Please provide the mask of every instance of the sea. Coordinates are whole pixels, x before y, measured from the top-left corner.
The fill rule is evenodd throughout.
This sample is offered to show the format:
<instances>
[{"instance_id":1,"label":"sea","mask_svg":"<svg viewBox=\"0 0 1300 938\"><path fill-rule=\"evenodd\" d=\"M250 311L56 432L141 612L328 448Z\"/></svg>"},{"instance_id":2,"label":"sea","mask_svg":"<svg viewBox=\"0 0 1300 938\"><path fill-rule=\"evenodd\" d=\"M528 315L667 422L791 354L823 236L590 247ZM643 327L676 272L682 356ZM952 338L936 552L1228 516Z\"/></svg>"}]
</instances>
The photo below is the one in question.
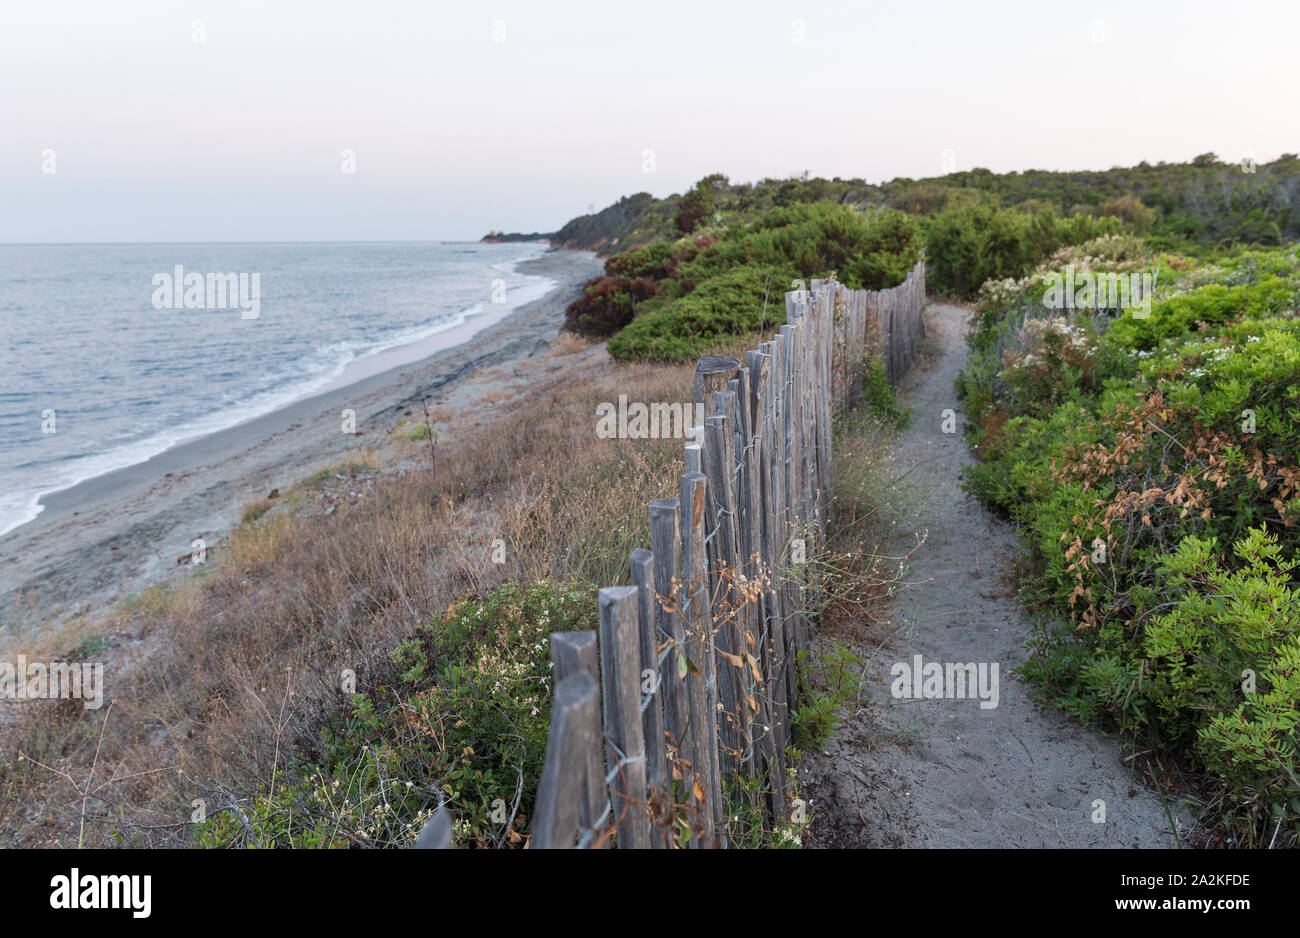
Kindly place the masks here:
<instances>
[{"instance_id":1,"label":"sea","mask_svg":"<svg viewBox=\"0 0 1300 938\"><path fill-rule=\"evenodd\" d=\"M179 443L247 421L326 388L369 356L426 340L437 334L538 299L556 285L548 278L520 273L516 266L546 251L546 243L367 243L0 245L0 535L39 516L41 496L146 460Z\"/></svg>"}]
</instances>

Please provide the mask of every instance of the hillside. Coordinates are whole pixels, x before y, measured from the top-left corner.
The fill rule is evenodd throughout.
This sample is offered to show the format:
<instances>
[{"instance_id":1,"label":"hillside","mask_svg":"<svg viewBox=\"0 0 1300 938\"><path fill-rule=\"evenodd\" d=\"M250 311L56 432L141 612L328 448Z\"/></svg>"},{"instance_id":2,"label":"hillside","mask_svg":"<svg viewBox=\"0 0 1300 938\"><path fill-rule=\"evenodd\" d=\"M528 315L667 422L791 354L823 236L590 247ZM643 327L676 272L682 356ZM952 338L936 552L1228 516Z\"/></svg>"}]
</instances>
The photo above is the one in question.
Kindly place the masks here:
<instances>
[{"instance_id":1,"label":"hillside","mask_svg":"<svg viewBox=\"0 0 1300 938\"><path fill-rule=\"evenodd\" d=\"M999 207L1064 214L1114 215L1171 245L1179 243L1237 242L1275 245L1300 237L1300 157L1288 153L1269 163L1225 162L1213 154L1204 154L1187 163L1147 163L1096 171L1030 170L999 174L981 168L921 179L899 178L877 185L860 179L822 178L763 179L755 183L732 183L721 173L708 177L718 224L752 221L775 207L821 201L861 208L890 207L918 215L932 215L951 205L974 201ZM572 219L553 237L558 246L599 251L603 255L682 234L676 222L682 194L656 199L645 192L623 198L600 212Z\"/></svg>"}]
</instances>

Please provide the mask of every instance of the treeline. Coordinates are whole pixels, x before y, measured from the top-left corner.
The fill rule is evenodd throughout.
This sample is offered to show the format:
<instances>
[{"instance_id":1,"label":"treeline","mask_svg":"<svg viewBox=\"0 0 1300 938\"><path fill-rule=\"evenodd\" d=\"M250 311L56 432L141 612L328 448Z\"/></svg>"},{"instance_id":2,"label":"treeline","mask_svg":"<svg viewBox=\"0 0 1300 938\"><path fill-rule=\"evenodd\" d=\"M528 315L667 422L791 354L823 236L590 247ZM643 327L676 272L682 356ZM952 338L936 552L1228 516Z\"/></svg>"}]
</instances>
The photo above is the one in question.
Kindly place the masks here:
<instances>
[{"instance_id":1,"label":"treeline","mask_svg":"<svg viewBox=\"0 0 1300 938\"><path fill-rule=\"evenodd\" d=\"M911 185L904 179L887 185L901 190L891 198L906 198L922 186L941 185L949 191L972 192L991 197L1002 207L1048 207L1060 214L1088 213L1118 216L1140 233L1159 238L1167 249L1188 243L1222 242L1278 245L1300 237L1300 157L1286 153L1271 163L1225 162L1208 152L1187 163L1141 163L1137 166L1100 171L1056 172L1031 170L1020 173L996 174L981 168Z\"/></svg>"},{"instance_id":2,"label":"treeline","mask_svg":"<svg viewBox=\"0 0 1300 938\"><path fill-rule=\"evenodd\" d=\"M830 202L860 209L891 208L916 215L933 216L948 208L974 203L1058 216L1116 217L1140 234L1160 240L1166 248L1215 242L1276 245L1300 238L1300 157L1286 153L1269 163L1227 162L1208 152L1187 163L1146 163L1100 171L1063 172L1036 170L998 174L981 168L923 179L899 178L877 186L860 179L823 178L765 179L755 183L732 183L720 173L705 178L688 193L655 200L648 192L629 196L600 212L572 220L554 236L561 246L611 253L694 230L678 225L683 203L697 222L706 221L705 212L724 225L751 220L772 209L799 203Z\"/></svg>"},{"instance_id":3,"label":"treeline","mask_svg":"<svg viewBox=\"0 0 1300 938\"><path fill-rule=\"evenodd\" d=\"M482 237L479 243L503 243L548 240L554 238L554 233L543 233L539 232L529 233L512 232L508 233L492 231Z\"/></svg>"},{"instance_id":4,"label":"treeline","mask_svg":"<svg viewBox=\"0 0 1300 938\"><path fill-rule=\"evenodd\" d=\"M1124 233L1140 236L1149 252L1221 253L1226 245L1279 245L1300 236L1300 160L1289 154L1267 164L1228 164L1207 153L1186 164L1147 164L1096 172L1028 172L997 174L981 169L928 179L897 179L875 186L858 179L797 178L736 184L720 173L707 176L685 193L658 200L646 192L628 196L600 212L572 220L553 236L559 246L594 250L608 257L605 276L592 280L568 312L568 329L589 335L616 336L609 349L616 357L673 360L696 354L720 336L740 334L783 323L782 303L772 303L796 280L835 274L851 286L878 289L896 285L924 247L929 284L938 294L972 300L986 281L1022 279L1056 251L1103 236Z\"/></svg>"}]
</instances>

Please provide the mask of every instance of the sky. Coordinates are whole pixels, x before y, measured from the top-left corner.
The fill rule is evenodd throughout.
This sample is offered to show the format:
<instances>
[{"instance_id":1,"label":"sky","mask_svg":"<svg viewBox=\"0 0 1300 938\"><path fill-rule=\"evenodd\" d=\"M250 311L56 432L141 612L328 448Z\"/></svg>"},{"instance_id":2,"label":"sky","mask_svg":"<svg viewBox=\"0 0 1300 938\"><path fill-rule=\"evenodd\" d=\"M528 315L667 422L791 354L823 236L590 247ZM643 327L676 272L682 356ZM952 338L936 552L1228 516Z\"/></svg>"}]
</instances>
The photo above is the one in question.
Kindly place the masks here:
<instances>
[{"instance_id":1,"label":"sky","mask_svg":"<svg viewBox=\"0 0 1300 938\"><path fill-rule=\"evenodd\" d=\"M739 182L799 174L880 180L939 175L949 169L1102 169L1141 162L1184 161L1208 150L1232 161L1300 151L1300 3L1286 2L953 2L949 0L862 2L477 3L472 0L211 0L207 2L0 0L0 242L472 240L491 230L546 231L636 191L668 195L715 171Z\"/></svg>"}]
</instances>

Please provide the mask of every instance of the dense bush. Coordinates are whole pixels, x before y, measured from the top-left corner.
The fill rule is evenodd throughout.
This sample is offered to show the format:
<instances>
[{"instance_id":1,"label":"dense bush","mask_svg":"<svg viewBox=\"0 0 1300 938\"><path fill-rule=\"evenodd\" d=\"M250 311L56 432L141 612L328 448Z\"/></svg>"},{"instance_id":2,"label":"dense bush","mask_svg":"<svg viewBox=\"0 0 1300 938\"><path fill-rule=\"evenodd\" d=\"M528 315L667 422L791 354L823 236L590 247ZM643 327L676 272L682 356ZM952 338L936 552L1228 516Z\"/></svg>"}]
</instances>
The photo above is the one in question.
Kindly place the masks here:
<instances>
[{"instance_id":1,"label":"dense bush","mask_svg":"<svg viewBox=\"0 0 1300 938\"><path fill-rule=\"evenodd\" d=\"M894 180L880 187L890 201L897 201L914 189L941 183L951 191L987 197L1006 209L1036 202L1047 205L1057 213L1116 214L1141 229L1149 222L1151 231L1166 247L1184 250L1187 244L1244 242L1275 245L1300 238L1300 161L1295 154L1283 154L1275 161L1250 167L1221 161L1212 154L1204 154L1190 163L1148 164L1097 171L1059 171L1033 170L998 174L982 168L952 173L939 180Z\"/></svg>"},{"instance_id":2,"label":"dense bush","mask_svg":"<svg viewBox=\"0 0 1300 938\"><path fill-rule=\"evenodd\" d=\"M685 239L676 242L660 241L612 256L605 263L605 276L593 279L584 286L583 294L566 309L566 328L579 333L596 336L610 336L633 320L639 303L661 293L664 281L672 277L681 261L691 258L703 247L712 242L708 237Z\"/></svg>"},{"instance_id":3,"label":"dense bush","mask_svg":"<svg viewBox=\"0 0 1300 938\"><path fill-rule=\"evenodd\" d=\"M1264 318L1295 310L1300 299L1300 284L1270 276L1261 282L1241 286L1208 285L1191 293L1173 296L1154 306L1150 317L1143 319L1126 317L1116 324L1116 339L1137 349L1152 349L1162 340L1224 324L1231 320Z\"/></svg>"},{"instance_id":4,"label":"dense bush","mask_svg":"<svg viewBox=\"0 0 1300 938\"><path fill-rule=\"evenodd\" d=\"M852 288L882 289L902 282L919 257L920 241L918 225L903 213L887 210L867 215L849 208L820 202L773 209L751 224L722 231L716 242L710 237L696 239L694 253L679 253L673 266L655 259L666 257L662 243L628 253L629 259L612 258L606 268L666 275L656 282L656 297L644 303L631 304L636 316L610 343L610 353L620 359L682 360L708 350L720 336L743 334L784 323L784 293L797 281L834 274Z\"/></svg>"},{"instance_id":5,"label":"dense bush","mask_svg":"<svg viewBox=\"0 0 1300 938\"><path fill-rule=\"evenodd\" d=\"M701 180L683 196L678 205L676 224L678 230L684 234L689 234L695 231L702 221L713 216L716 205L715 190L725 185L725 177L717 174Z\"/></svg>"},{"instance_id":6,"label":"dense bush","mask_svg":"<svg viewBox=\"0 0 1300 938\"><path fill-rule=\"evenodd\" d=\"M584 285L582 296L571 304L566 311L566 322L569 328L580 333L597 336L612 335L631 321L634 315L634 303L653 293L653 284L647 280L622 281L617 277L605 276L590 281Z\"/></svg>"},{"instance_id":7,"label":"dense bush","mask_svg":"<svg viewBox=\"0 0 1300 938\"><path fill-rule=\"evenodd\" d=\"M1079 243L1103 234L1119 232L1124 226L1119 219L1111 217L1094 218L1083 214L1061 219L1047 212L1030 213L996 208L986 203L969 203L945 209L926 224L927 283L937 292L961 299L973 298L985 282L992 279L1019 278L1063 245Z\"/></svg>"},{"instance_id":8,"label":"dense bush","mask_svg":"<svg viewBox=\"0 0 1300 938\"><path fill-rule=\"evenodd\" d=\"M1082 390L1096 393L1110 377L1128 378L1136 372L1136 363L1129 351L1117 343L1098 343L1099 330L1121 326L1111 318L1116 311L1095 309L1070 311L1068 317L1044 305L1048 276L1072 266L1078 274L1105 272L1120 274L1154 271L1158 260L1139 239L1125 235L1108 235L1057 250L1026 278L987 281L981 287L975 307L974 325L968 339L970 354L957 383L969 418L976 426L995 425L1000 418L1020 413L1040 414ZM1057 344L1060 354L1037 355L1037 343ZM1059 346L1064 332L1070 333L1070 348ZM1164 258L1164 264L1183 264L1183 258ZM1086 347L1087 355L1080 359L1079 354ZM1170 281L1172 287L1183 281Z\"/></svg>"},{"instance_id":9,"label":"dense bush","mask_svg":"<svg viewBox=\"0 0 1300 938\"><path fill-rule=\"evenodd\" d=\"M1103 201L1097 208L1098 215L1118 217L1129 229L1142 233L1150 230L1156 219L1156 213L1130 194Z\"/></svg>"},{"instance_id":10,"label":"dense bush","mask_svg":"<svg viewBox=\"0 0 1300 938\"><path fill-rule=\"evenodd\" d=\"M795 273L794 268L747 264L709 278L684 297L651 305L650 311L642 313L609 342L609 351L614 358L668 361L691 359L709 351L721 337L745 334L775 327L785 323L785 292Z\"/></svg>"},{"instance_id":11,"label":"dense bush","mask_svg":"<svg viewBox=\"0 0 1300 938\"><path fill-rule=\"evenodd\" d=\"M1025 584L1035 603L1074 627L1048 631L1038 644L1026 672L1067 709L1085 720L1102 719L1181 754L1218 780L1228 801L1243 806L1254 825L1275 824L1287 809L1293 834L1300 832L1292 800L1300 794L1293 772L1300 708L1300 599L1295 591L1300 545L1300 322L1296 317L1295 281L1274 275L1291 269L1295 257L1278 252L1168 273L1149 318L1053 314L1043 309L1035 279L984 287L969 365L959 382L971 418L970 437L981 461L966 472L966 486L983 500L1018 521L1034 562Z\"/></svg>"}]
</instances>

